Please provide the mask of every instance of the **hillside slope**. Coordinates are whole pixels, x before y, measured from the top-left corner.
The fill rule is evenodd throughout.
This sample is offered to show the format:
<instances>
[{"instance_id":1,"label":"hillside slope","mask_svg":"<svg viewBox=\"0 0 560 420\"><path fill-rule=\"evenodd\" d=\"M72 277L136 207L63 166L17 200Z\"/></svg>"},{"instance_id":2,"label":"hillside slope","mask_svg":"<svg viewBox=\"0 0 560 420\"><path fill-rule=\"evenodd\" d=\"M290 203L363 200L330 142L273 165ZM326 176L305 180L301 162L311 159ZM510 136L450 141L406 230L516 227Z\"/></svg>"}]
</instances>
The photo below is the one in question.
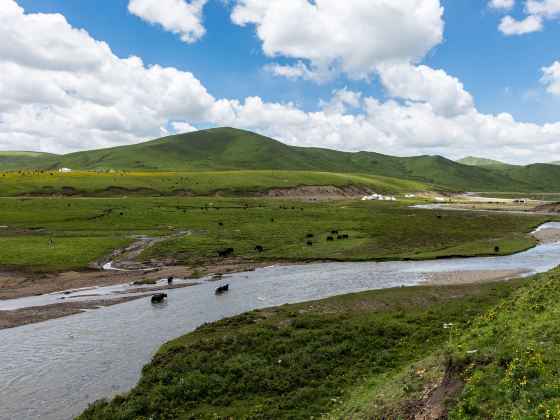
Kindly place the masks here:
<instances>
[{"instance_id":1,"label":"hillside slope","mask_svg":"<svg viewBox=\"0 0 560 420\"><path fill-rule=\"evenodd\" d=\"M229 128L217 128L185 134L170 136L134 145L74 153L66 155L49 157L21 167L28 169L54 169L62 167L84 170L122 170L146 172L167 171L281 170L314 171L379 175L429 183L455 190L500 191L560 191L560 166L541 164L524 167L509 165L469 166L438 156L395 157L372 152L361 152L353 153L317 148L294 147L251 132Z\"/></svg>"},{"instance_id":2,"label":"hillside slope","mask_svg":"<svg viewBox=\"0 0 560 420\"><path fill-rule=\"evenodd\" d=\"M0 151L0 171L9 170L25 164L29 165L36 161L51 157L55 157L56 155L48 153L37 152L19 151Z\"/></svg>"}]
</instances>

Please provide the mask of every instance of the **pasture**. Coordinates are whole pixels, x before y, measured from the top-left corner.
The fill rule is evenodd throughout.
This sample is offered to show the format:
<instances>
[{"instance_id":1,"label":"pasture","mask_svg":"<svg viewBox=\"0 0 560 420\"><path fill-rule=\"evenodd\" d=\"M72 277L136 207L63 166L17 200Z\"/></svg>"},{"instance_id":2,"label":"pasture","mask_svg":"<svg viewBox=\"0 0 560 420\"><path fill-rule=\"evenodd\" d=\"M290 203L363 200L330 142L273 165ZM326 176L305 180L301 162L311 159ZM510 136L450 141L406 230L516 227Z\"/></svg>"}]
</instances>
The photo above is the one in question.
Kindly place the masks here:
<instances>
[{"instance_id":1,"label":"pasture","mask_svg":"<svg viewBox=\"0 0 560 420\"><path fill-rule=\"evenodd\" d=\"M136 235L159 237L182 231L187 233L179 237L163 241L145 250L138 259L143 262L163 261L195 267L225 261L218 253L221 249L234 248L228 260L243 262L279 262L332 260L343 261L419 259L443 257L507 254L527 249L536 243L526 235L533 228L550 218L543 216L450 211L429 211L409 208L416 201L378 202L363 202L356 200L329 202L309 202L248 198L128 197L123 198L0 198L0 266L4 269L34 272L44 272L86 268L88 263L132 242Z\"/></svg>"},{"instance_id":2,"label":"pasture","mask_svg":"<svg viewBox=\"0 0 560 420\"><path fill-rule=\"evenodd\" d=\"M0 173L0 197L31 196L190 196L208 196L212 195L239 196L266 195L270 188L285 189L303 185L312 186L316 185L342 187L351 185L374 190L382 194L402 194L428 191L435 188L429 184L376 175L301 171L280 171L276 170L201 172L108 172L80 171L68 173L61 173L55 171L16 171Z\"/></svg>"}]
</instances>

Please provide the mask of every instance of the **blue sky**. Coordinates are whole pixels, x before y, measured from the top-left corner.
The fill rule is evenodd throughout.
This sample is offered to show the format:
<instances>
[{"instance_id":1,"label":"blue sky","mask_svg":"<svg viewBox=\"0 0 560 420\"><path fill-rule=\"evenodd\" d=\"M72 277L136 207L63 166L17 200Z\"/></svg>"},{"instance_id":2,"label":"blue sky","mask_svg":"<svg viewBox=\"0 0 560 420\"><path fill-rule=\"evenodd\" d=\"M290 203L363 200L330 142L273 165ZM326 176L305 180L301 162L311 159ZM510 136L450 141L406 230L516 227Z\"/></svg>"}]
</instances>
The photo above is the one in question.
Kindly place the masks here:
<instances>
[{"instance_id":1,"label":"blue sky","mask_svg":"<svg viewBox=\"0 0 560 420\"><path fill-rule=\"evenodd\" d=\"M346 86L377 95L383 95L383 89L373 80L367 83L352 81L345 77L321 85L307 81L292 81L269 74L262 69L270 61L263 53L253 27L242 27L232 24L230 14L232 5L219 0L210 0L204 10L206 34L200 41L192 44L181 42L178 37L156 26L149 25L127 11L127 0L98 0L94 2L75 0L20 0L19 4L30 12L62 13L73 26L86 29L95 39L106 41L118 56L138 55L148 64L159 64L193 72L214 95L220 97L242 97L257 95L268 101L295 101L310 110L317 109L318 98L328 98L332 90ZM518 120L539 123L560 121L560 103L554 98L546 95L544 86L539 82L541 69L560 57L557 44L560 37L560 26L556 23L550 25L543 31L523 37L507 37L497 30L502 14L490 9L486 0L443 0L445 25L444 42L435 48L422 62L432 67L445 69L447 73L459 78L473 96L480 111L490 113L510 112ZM519 4L515 12L520 17L522 8Z\"/></svg>"},{"instance_id":2,"label":"blue sky","mask_svg":"<svg viewBox=\"0 0 560 420\"><path fill-rule=\"evenodd\" d=\"M173 127L202 128L227 124L255 130L292 144L320 146L352 150L373 150L396 154L443 154L452 158L473 153L520 163L560 158L560 149L555 146L560 137L559 95L552 94L556 73L544 84L542 68L550 67L560 59L557 43L560 33L556 12L537 15L543 25L537 30L506 34L499 24L510 15L518 26L530 14L528 3L541 1L547 7L547 0L517 1L513 7L492 8L493 2L515 3L510 0L409 0L419 8L427 3L444 8L442 17L432 14L425 45L414 47L414 40L401 40L398 31L389 33L385 42L405 45L396 54L398 59L380 59L375 51L367 52L369 40L356 38L344 48L365 50L364 57L370 61L359 69L347 70L345 66L353 59L342 49L333 59L327 52L315 53L313 39L302 39L301 53L294 53L289 33L270 35L271 30L281 31L281 23L267 29L265 21L234 22L232 14L235 8L257 8L258 0L199 0L203 5L200 21L206 32L192 42L185 42L164 23L150 25L148 16L129 12L131 0L0 0L8 4L17 4L26 11L16 18L24 19L37 13L62 15L71 31L86 30L92 40L105 42L119 60L135 55L143 60L145 69L155 65L192 74L213 100L239 101L227 110L236 117L215 117L217 110L202 113L185 107L184 115L159 115L151 132L147 127L122 129L114 136L98 133L90 142L95 148L138 141L174 131ZM24 138L27 148L65 152L89 147L73 139L63 138L56 132L39 139L29 132L21 133L12 127L5 128L6 138ZM311 74L325 74L326 68L337 68L332 74L318 81L312 77L285 77L270 70L270 65L294 66L302 62ZM384 0L351 0L348 5L355 8L358 20L362 6L372 13L372 3L380 3L380 17ZM22 144L2 140L2 121L12 121L11 115L2 116L0 107L0 147L13 148ZM318 132L322 119L331 121L334 108L339 122L327 131ZM122 121L129 117L116 105L103 110L103 114L115 112ZM444 111L452 101L465 101L460 110ZM263 103L252 109L244 101L256 96ZM403 129L397 122L404 115L415 124ZM411 29L403 25L402 32L422 30L423 21L417 21ZM540 152L533 150L536 138L545 138ZM262 52L266 43L273 44L274 54ZM374 112L368 98L378 101L380 105ZM248 112L263 113L261 118L248 118ZM34 103L36 117L46 110L44 102L39 111ZM442 99L448 89L454 90L453 97ZM480 124L480 130L473 131L465 125ZM328 39L332 28L320 28ZM269 38L257 32L259 28L269 31ZM431 131L425 127L441 125L441 130ZM409 20L393 22L395 26L409 24ZM52 117L58 120L62 115L53 104L56 114ZM103 121L101 131L114 123ZM76 60L84 47L76 46ZM383 41L384 33L372 31L377 36ZM438 20L443 33L437 37ZM413 84L425 86L420 93ZM306 0L284 0L300 4ZM504 112L511 117L497 119ZM167 0L188 3L194 0ZM390 70L382 70L384 65L393 66ZM433 107L429 114L423 106ZM396 63L407 69L395 69ZM505 137L517 137L508 143ZM551 133L546 124L555 126ZM410 57L401 52L411 50ZM137 0L146 4L153 0ZM351 92L349 97L339 92Z\"/></svg>"}]
</instances>

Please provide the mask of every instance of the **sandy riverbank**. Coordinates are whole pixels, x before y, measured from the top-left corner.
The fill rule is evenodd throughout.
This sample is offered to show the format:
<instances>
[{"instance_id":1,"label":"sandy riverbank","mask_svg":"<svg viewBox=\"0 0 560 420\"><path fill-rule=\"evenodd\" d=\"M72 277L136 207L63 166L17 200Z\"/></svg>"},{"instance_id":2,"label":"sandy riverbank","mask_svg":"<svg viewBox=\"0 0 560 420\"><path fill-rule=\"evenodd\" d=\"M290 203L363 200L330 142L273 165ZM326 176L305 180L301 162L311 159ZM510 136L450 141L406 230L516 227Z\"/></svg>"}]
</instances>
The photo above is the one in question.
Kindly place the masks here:
<instances>
[{"instance_id":1,"label":"sandy riverbank","mask_svg":"<svg viewBox=\"0 0 560 420\"><path fill-rule=\"evenodd\" d=\"M533 236L539 240L539 242L546 244L547 243L551 243L560 241L560 229L552 228L548 228L550 229L544 229L534 233L531 235Z\"/></svg>"},{"instance_id":2,"label":"sandy riverbank","mask_svg":"<svg viewBox=\"0 0 560 420\"><path fill-rule=\"evenodd\" d=\"M445 285L470 284L493 282L517 277L529 273L531 270L523 269L506 269L502 270L484 270L462 271L449 272L427 273L424 275L426 280L424 284L429 285L434 285L438 286Z\"/></svg>"}]
</instances>

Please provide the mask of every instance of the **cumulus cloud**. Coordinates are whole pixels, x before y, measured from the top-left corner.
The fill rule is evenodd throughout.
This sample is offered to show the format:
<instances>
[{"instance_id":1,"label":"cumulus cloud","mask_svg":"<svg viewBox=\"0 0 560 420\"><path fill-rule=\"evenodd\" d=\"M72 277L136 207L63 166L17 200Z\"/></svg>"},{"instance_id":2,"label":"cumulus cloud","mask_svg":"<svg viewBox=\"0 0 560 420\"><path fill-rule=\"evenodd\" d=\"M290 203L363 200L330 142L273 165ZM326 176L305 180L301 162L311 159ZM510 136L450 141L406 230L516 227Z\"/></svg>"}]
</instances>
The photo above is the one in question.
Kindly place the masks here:
<instances>
[{"instance_id":1,"label":"cumulus cloud","mask_svg":"<svg viewBox=\"0 0 560 420\"><path fill-rule=\"evenodd\" d=\"M547 85L547 91L552 94L556 96L560 96L560 62L556 60L551 66L542 68L543 76L541 80L543 83Z\"/></svg>"},{"instance_id":2,"label":"cumulus cloud","mask_svg":"<svg viewBox=\"0 0 560 420\"><path fill-rule=\"evenodd\" d=\"M518 20L508 15L502 19L498 28L504 35L521 35L541 31L544 27L544 21L558 18L560 15L560 0L526 0L524 6L526 16L523 20ZM514 1L502 0L492 0L490 5L496 9L509 10L514 6ZM499 7L502 6L508 6L508 3L511 3L511 7Z\"/></svg>"},{"instance_id":3,"label":"cumulus cloud","mask_svg":"<svg viewBox=\"0 0 560 420\"><path fill-rule=\"evenodd\" d=\"M269 57L282 56L309 61L314 69L324 72L335 66L353 78L364 78L380 64L393 61L413 61L421 59L428 51L441 42L444 24L442 19L443 9L438 0L404 0L396 2L392 0L318 0L311 2L304 0L237 0L231 16L233 22L241 26L254 25L264 53ZM306 76L299 65L295 70ZM290 75L296 74L292 68Z\"/></svg>"},{"instance_id":4,"label":"cumulus cloud","mask_svg":"<svg viewBox=\"0 0 560 420\"><path fill-rule=\"evenodd\" d=\"M490 9L500 10L504 10L508 11L512 9L515 5L515 0L491 0L489 4Z\"/></svg>"},{"instance_id":5,"label":"cumulus cloud","mask_svg":"<svg viewBox=\"0 0 560 420\"><path fill-rule=\"evenodd\" d=\"M168 133L193 131L200 124L252 129L293 145L327 147L350 151L367 150L396 155L441 154L452 157L481 153L514 162L560 159L560 123L541 125L518 123L510 114L488 115L477 111L470 96L459 80L440 70L410 64L409 60L375 63L380 79L392 98L384 102L348 88L337 89L319 103L316 112L305 111L293 103L270 103L257 96L241 99L215 98L192 73L168 67L146 66L138 57L118 58L107 44L97 41L84 31L72 27L63 16L56 14L28 14L12 0L0 0L0 39L11 41L0 43L0 149L19 150L23 149L64 152L134 143ZM550 93L558 92L560 64L543 69L543 81L548 84ZM269 1L263 1L263 9L252 9L256 15L268 11Z\"/></svg>"},{"instance_id":6,"label":"cumulus cloud","mask_svg":"<svg viewBox=\"0 0 560 420\"><path fill-rule=\"evenodd\" d=\"M444 70L436 70L424 65L415 66L405 63L398 64L386 64L379 67L380 78L384 86L388 89L388 93L393 97L406 99L412 101L426 102L431 104L435 113L447 116L453 116L467 112L473 108L473 97L465 91L463 84L457 78L449 76Z\"/></svg>"},{"instance_id":7,"label":"cumulus cloud","mask_svg":"<svg viewBox=\"0 0 560 420\"><path fill-rule=\"evenodd\" d=\"M520 21L515 19L510 16L506 16L500 21L499 29L503 34L508 35L521 35L535 32L543 30L542 18L537 15L529 15L524 19Z\"/></svg>"},{"instance_id":8,"label":"cumulus cloud","mask_svg":"<svg viewBox=\"0 0 560 420\"><path fill-rule=\"evenodd\" d=\"M319 83L324 83L334 78L337 73L336 70L327 68L315 69L310 68L300 60L293 65L282 65L275 63L265 65L264 69L270 73L279 76L292 80L302 79L309 80Z\"/></svg>"},{"instance_id":9,"label":"cumulus cloud","mask_svg":"<svg viewBox=\"0 0 560 420\"><path fill-rule=\"evenodd\" d=\"M194 42L201 38L205 33L205 28L202 21L202 12L207 0L129 0L128 7L129 12L139 17L143 20L154 25L161 25L165 30L173 33L179 35L181 40L188 43Z\"/></svg>"}]
</instances>

